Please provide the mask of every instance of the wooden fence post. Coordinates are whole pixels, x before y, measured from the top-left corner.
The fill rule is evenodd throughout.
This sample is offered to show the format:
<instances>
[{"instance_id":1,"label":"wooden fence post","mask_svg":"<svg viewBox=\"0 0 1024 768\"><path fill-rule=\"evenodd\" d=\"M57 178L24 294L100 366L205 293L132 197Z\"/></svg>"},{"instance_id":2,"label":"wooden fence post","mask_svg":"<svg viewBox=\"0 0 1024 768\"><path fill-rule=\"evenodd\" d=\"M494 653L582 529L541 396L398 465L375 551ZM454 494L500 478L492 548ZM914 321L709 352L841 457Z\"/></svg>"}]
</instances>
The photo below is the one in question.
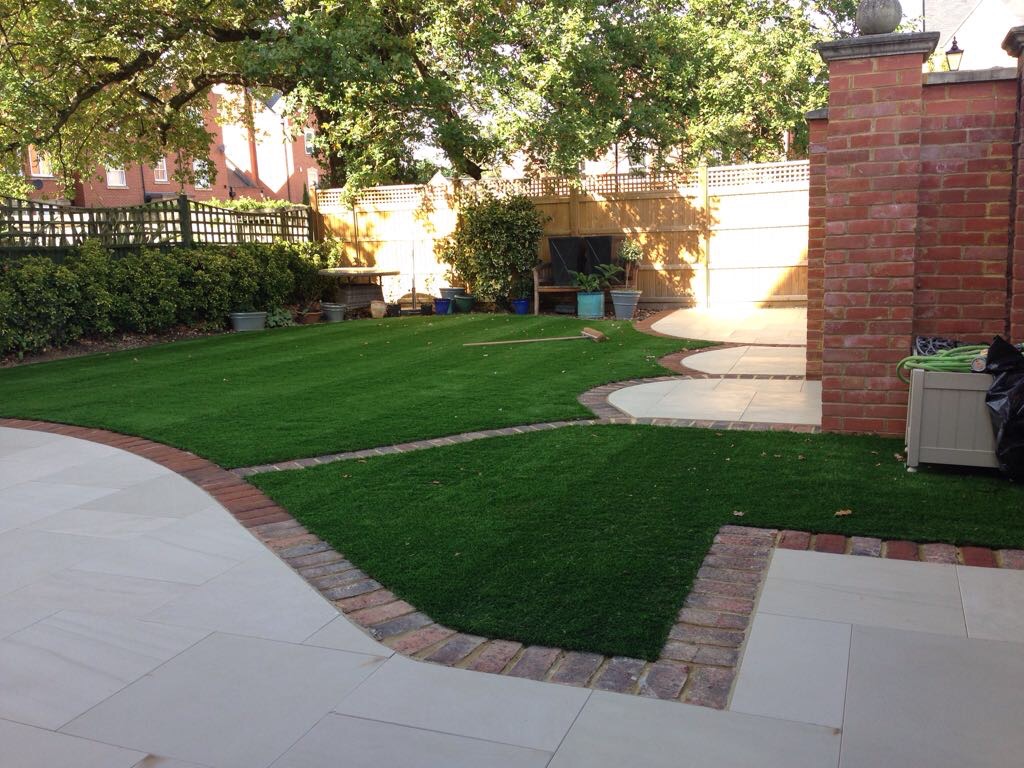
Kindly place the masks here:
<instances>
[{"instance_id":1,"label":"wooden fence post","mask_svg":"<svg viewBox=\"0 0 1024 768\"><path fill-rule=\"evenodd\" d=\"M193 247L193 233L190 207L188 197L181 193L178 197L178 207L182 246Z\"/></svg>"},{"instance_id":2,"label":"wooden fence post","mask_svg":"<svg viewBox=\"0 0 1024 768\"><path fill-rule=\"evenodd\" d=\"M309 234L310 240L314 242L319 241L323 239L320 234L321 229L318 225L319 209L319 204L317 188L315 187L309 190L310 203L307 211Z\"/></svg>"},{"instance_id":3,"label":"wooden fence post","mask_svg":"<svg viewBox=\"0 0 1024 768\"><path fill-rule=\"evenodd\" d=\"M701 163L698 167L699 201L702 232L702 242L704 254L704 308L710 308L711 304L711 241L710 208L708 169L707 164Z\"/></svg>"}]
</instances>

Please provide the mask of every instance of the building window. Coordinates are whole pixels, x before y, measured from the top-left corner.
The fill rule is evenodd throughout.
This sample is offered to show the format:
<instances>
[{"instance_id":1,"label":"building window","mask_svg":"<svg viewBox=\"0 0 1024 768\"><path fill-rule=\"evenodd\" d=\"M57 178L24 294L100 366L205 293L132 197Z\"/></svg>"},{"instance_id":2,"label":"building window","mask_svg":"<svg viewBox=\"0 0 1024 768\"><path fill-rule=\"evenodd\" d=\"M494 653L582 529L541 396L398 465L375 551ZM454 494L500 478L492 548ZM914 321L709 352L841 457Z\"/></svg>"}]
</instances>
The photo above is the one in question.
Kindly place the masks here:
<instances>
[{"instance_id":1,"label":"building window","mask_svg":"<svg viewBox=\"0 0 1024 768\"><path fill-rule=\"evenodd\" d=\"M319 184L319 172L317 168L309 168L307 171L307 187L310 189L316 189Z\"/></svg>"},{"instance_id":2,"label":"building window","mask_svg":"<svg viewBox=\"0 0 1024 768\"><path fill-rule=\"evenodd\" d=\"M166 157L161 157L158 162L154 165L153 172L154 182L164 184L169 182L167 163Z\"/></svg>"},{"instance_id":3,"label":"building window","mask_svg":"<svg viewBox=\"0 0 1024 768\"><path fill-rule=\"evenodd\" d=\"M106 166L106 184L108 188L126 188L127 184L126 171L124 167L116 167Z\"/></svg>"},{"instance_id":4,"label":"building window","mask_svg":"<svg viewBox=\"0 0 1024 768\"><path fill-rule=\"evenodd\" d=\"M194 188L198 190L205 190L210 189L212 185L211 170L209 162L197 159L193 161Z\"/></svg>"},{"instance_id":5,"label":"building window","mask_svg":"<svg viewBox=\"0 0 1024 768\"><path fill-rule=\"evenodd\" d=\"M29 146L28 150L29 162L30 176L36 178L53 178L53 173L49 160L44 153L40 152L33 146Z\"/></svg>"},{"instance_id":6,"label":"building window","mask_svg":"<svg viewBox=\"0 0 1024 768\"><path fill-rule=\"evenodd\" d=\"M315 148L314 144L315 136L314 130L310 128L306 128L303 135L304 141L304 151L307 156L313 156Z\"/></svg>"}]
</instances>

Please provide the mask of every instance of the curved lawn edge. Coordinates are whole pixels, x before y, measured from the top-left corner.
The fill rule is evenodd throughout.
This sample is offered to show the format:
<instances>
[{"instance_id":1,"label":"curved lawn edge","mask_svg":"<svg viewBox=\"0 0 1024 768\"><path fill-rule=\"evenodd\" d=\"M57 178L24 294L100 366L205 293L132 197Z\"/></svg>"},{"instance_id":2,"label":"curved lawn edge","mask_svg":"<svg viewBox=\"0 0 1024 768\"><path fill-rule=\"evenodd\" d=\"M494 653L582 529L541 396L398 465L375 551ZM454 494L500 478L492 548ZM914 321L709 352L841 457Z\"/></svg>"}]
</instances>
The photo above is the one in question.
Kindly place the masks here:
<instances>
[{"instance_id":1,"label":"curved lawn edge","mask_svg":"<svg viewBox=\"0 0 1024 768\"><path fill-rule=\"evenodd\" d=\"M726 707L746 633L732 633L725 648L702 641L703 628L683 619L688 609L682 609L672 635L691 638L692 643L669 638L661 658L654 661L581 652L469 635L440 625L347 561L343 555L313 534L270 497L229 470L189 452L146 439L105 430L49 422L0 418L0 427L46 432L108 445L149 460L175 472L209 494L240 523L353 622L393 650L414 659L478 671L722 708ZM742 528L730 538L741 539L743 554L759 551L765 572L769 560L764 548L777 532ZM716 539L711 553L735 550L734 544ZM704 587L695 583L693 591L708 589L706 600L715 596L715 582L707 581ZM750 599L748 613L733 614L746 625L755 602ZM739 576L749 583L750 572Z\"/></svg>"},{"instance_id":2,"label":"curved lawn edge","mask_svg":"<svg viewBox=\"0 0 1024 768\"><path fill-rule=\"evenodd\" d=\"M143 438L97 429L45 422L3 418L0 427L48 432L107 445L153 461L185 478L209 494L239 522L353 622L393 650L414 659L477 671L627 693L718 708L727 706L752 615L774 548L1024 570L1024 551L908 541L724 525L717 534L657 661L612 657L465 634L439 624L352 565L341 554L302 526L290 513L257 488L231 472L189 452ZM743 585L750 598L737 598L737 588Z\"/></svg>"},{"instance_id":3,"label":"curved lawn edge","mask_svg":"<svg viewBox=\"0 0 1024 768\"><path fill-rule=\"evenodd\" d=\"M0 417L57 422L139 435L193 452L226 467L242 467L332 452L350 452L384 445L548 421L585 419L591 416L578 402L578 394L593 386L632 377L654 376L669 373L657 360L682 347L708 347L704 342L650 337L624 321L589 322L608 334L607 343L573 342L466 348L466 342L522 339L576 334L586 321L549 316L524 318L498 315L470 315L444 319L408 318L279 329L251 335L226 335L2 370L0 374Z\"/></svg>"}]
</instances>

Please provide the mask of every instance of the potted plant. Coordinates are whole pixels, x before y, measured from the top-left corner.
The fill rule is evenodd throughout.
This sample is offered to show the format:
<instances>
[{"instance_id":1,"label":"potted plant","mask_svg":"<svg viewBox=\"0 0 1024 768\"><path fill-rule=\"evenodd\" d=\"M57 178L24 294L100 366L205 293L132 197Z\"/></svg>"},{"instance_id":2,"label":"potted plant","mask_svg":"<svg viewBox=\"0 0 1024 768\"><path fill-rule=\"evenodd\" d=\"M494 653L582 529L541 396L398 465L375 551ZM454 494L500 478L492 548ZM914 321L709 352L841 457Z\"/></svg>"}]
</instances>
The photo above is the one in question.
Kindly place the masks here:
<instances>
[{"instance_id":1,"label":"potted plant","mask_svg":"<svg viewBox=\"0 0 1024 768\"><path fill-rule=\"evenodd\" d=\"M454 312L455 298L466 293L466 289L462 286L458 286L456 287L452 287L440 288L441 298L449 301L447 314Z\"/></svg>"},{"instance_id":2,"label":"potted plant","mask_svg":"<svg viewBox=\"0 0 1024 768\"><path fill-rule=\"evenodd\" d=\"M455 297L454 302L456 312L467 313L471 311L476 300L474 295L469 294L462 294Z\"/></svg>"},{"instance_id":3,"label":"potted plant","mask_svg":"<svg viewBox=\"0 0 1024 768\"><path fill-rule=\"evenodd\" d=\"M584 274L573 271L571 273L574 283L582 289L577 294L577 317L592 319L604 317L604 287L607 281L602 274Z\"/></svg>"},{"instance_id":4,"label":"potted plant","mask_svg":"<svg viewBox=\"0 0 1024 768\"><path fill-rule=\"evenodd\" d=\"M643 257L643 249L638 241L626 238L622 243L618 252L618 261L621 266L617 266L616 270L624 273L623 280L623 287L610 289L616 319L625 320L632 319L643 291L636 289L639 265Z\"/></svg>"},{"instance_id":5,"label":"potted plant","mask_svg":"<svg viewBox=\"0 0 1024 768\"><path fill-rule=\"evenodd\" d=\"M298 310L298 319L301 324L314 324L320 322L322 315L322 311L318 304L309 303Z\"/></svg>"},{"instance_id":6,"label":"potted plant","mask_svg":"<svg viewBox=\"0 0 1024 768\"><path fill-rule=\"evenodd\" d=\"M514 313L518 315L525 315L529 313L530 297L532 286L532 279L524 275L519 275L516 280L514 286L514 297L510 302Z\"/></svg>"}]
</instances>

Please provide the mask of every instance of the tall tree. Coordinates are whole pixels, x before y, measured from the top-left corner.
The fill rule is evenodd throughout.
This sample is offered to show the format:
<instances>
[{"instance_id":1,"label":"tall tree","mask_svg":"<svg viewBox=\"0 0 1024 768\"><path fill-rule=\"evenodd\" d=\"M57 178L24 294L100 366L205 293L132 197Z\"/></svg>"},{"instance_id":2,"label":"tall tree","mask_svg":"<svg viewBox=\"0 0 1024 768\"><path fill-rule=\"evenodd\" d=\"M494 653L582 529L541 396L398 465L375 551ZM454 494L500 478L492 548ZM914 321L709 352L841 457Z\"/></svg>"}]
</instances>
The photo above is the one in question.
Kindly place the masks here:
<instances>
[{"instance_id":1,"label":"tall tree","mask_svg":"<svg viewBox=\"0 0 1024 768\"><path fill-rule=\"evenodd\" d=\"M20 153L30 144L45 150L61 176L70 181L101 164L151 160L172 151L202 159L210 146L202 121L209 90L216 82L283 91L300 121L315 115L319 156L330 167L333 182L354 186L420 175L416 152L430 146L444 154L455 172L476 177L520 152L537 171L574 174L582 161L617 145L629 157L653 156L658 161L778 158L784 133L802 125L802 112L822 103L823 69L812 47L815 41L847 32L854 0L753 0L743 3L720 0L327 0L156 0L141 6L133 0L0 0L0 186L13 180Z\"/></svg>"}]
</instances>

